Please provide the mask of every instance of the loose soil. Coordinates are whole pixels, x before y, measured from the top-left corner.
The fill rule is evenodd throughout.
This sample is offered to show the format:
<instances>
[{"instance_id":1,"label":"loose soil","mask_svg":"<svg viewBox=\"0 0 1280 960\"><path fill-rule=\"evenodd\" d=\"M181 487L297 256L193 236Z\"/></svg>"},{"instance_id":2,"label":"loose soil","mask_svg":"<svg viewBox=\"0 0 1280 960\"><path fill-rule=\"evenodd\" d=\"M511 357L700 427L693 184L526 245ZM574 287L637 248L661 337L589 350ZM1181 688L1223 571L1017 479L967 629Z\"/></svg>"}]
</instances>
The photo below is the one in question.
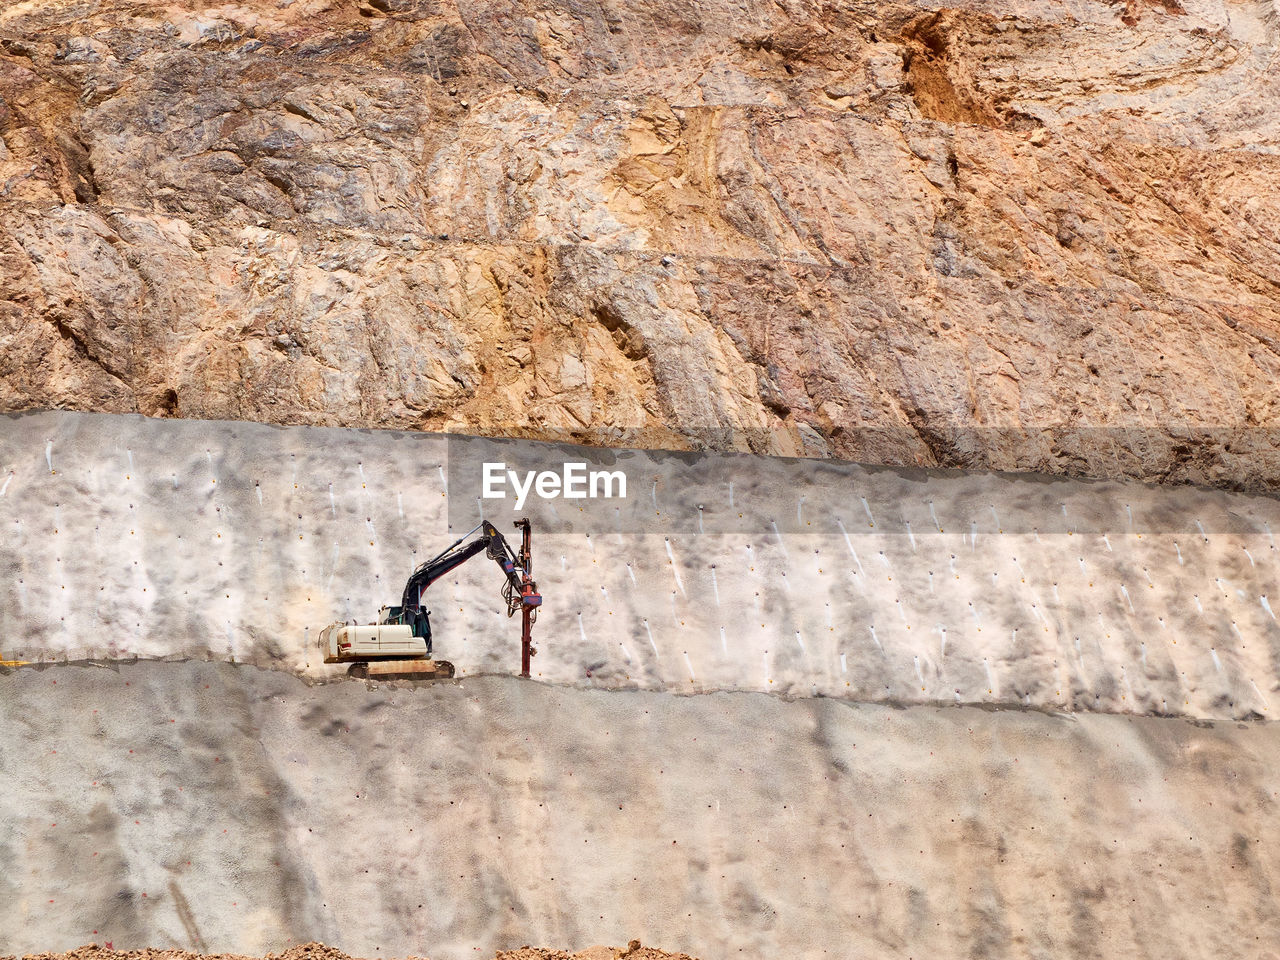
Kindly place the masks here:
<instances>
[{"instance_id":1,"label":"loose soil","mask_svg":"<svg viewBox=\"0 0 1280 960\"><path fill-rule=\"evenodd\" d=\"M499 951L494 960L697 960L683 953L670 953L641 945L638 940L633 940L624 948L594 946L575 953L527 946L511 951ZM171 949L116 950L107 945L90 944L65 953L45 953L26 955L21 960L258 960L236 954L201 954ZM293 947L281 953L268 955L264 960L357 960L339 950L314 942ZM405 960L429 960L425 957L410 957ZM0 957L0 960L18 960L14 957Z\"/></svg>"}]
</instances>

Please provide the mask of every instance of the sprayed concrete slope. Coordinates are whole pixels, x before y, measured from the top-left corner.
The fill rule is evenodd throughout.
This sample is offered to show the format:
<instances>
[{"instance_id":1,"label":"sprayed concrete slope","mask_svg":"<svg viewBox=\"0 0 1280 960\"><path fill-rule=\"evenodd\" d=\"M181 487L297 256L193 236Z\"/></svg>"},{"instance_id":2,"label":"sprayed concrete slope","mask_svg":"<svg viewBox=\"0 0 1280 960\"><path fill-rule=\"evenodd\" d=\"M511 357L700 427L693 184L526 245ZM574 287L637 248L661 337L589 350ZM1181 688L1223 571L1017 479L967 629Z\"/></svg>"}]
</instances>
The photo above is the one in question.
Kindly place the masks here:
<instances>
[{"instance_id":1,"label":"sprayed concrete slope","mask_svg":"<svg viewBox=\"0 0 1280 960\"><path fill-rule=\"evenodd\" d=\"M9 953L70 948L89 941L259 953L315 937L360 957L418 955L457 960L531 942L579 946L634 938L701 957L1268 957L1280 949L1280 914L1273 888L1280 871L1280 727L1273 724L1196 724L1176 719L923 706L906 708L728 692L694 697L568 689L503 677L470 678L404 690L345 681L309 686L282 672L216 663L143 663L118 667L59 666L0 675L0 902L0 942Z\"/></svg>"},{"instance_id":2,"label":"sprayed concrete slope","mask_svg":"<svg viewBox=\"0 0 1280 960\"><path fill-rule=\"evenodd\" d=\"M1280 501L1228 492L984 473L948 473L745 456L615 452L523 442L471 441L431 435L49 412L0 420L0 654L9 659L216 658L323 676L314 644L320 627L336 619L371 620L383 603L395 603L410 569L478 521L479 460L490 457L533 468L583 458L629 473L628 499L532 503L538 581L546 600L537 630L536 676L556 684L669 691L752 690L906 703L1007 702L1054 709L1241 718L1271 716L1278 695L1280 627L1276 619ZM519 623L503 616L498 569L481 557L455 572L429 592L439 655L456 663L462 675L517 672ZM504 530L516 515L506 501L487 510Z\"/></svg>"}]
</instances>

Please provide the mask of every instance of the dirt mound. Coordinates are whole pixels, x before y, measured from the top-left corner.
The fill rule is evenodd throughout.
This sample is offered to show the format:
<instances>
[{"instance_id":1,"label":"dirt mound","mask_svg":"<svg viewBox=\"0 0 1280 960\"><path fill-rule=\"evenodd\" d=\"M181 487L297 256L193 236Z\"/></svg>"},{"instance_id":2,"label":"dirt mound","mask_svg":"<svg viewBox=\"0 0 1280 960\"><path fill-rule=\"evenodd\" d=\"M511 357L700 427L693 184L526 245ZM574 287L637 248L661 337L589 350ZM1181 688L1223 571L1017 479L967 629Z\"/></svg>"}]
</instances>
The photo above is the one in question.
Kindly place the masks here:
<instances>
[{"instance_id":1,"label":"dirt mound","mask_svg":"<svg viewBox=\"0 0 1280 960\"><path fill-rule=\"evenodd\" d=\"M495 960L696 960L683 953L674 954L642 946L638 940L632 940L626 948L594 946L575 953L525 946L515 951L503 951L496 954ZM141 950L115 950L109 945L90 944L65 953L44 953L24 956L23 960L256 960L234 954L201 954L178 950L145 949ZM339 950L313 942L296 946L277 954L268 954L265 960L357 960ZM0 960L18 960L13 957L0 957ZM427 960L411 957L406 960Z\"/></svg>"},{"instance_id":2,"label":"dirt mound","mask_svg":"<svg viewBox=\"0 0 1280 960\"><path fill-rule=\"evenodd\" d=\"M601 946L594 946L572 954L561 951L526 946L517 950L499 952L494 960L695 960L684 953L674 954L641 945L640 941L632 939L626 948L616 948Z\"/></svg>"},{"instance_id":3,"label":"dirt mound","mask_svg":"<svg viewBox=\"0 0 1280 960\"><path fill-rule=\"evenodd\" d=\"M165 949L115 950L110 942L103 945L89 944L65 953L44 953L24 956L23 960L257 960L236 954L201 954L181 950ZM355 960L341 951L319 943L312 942L292 947L278 954L268 954L265 960ZM0 957L0 960L17 960L12 957ZM407 960L419 960L419 958L407 958Z\"/></svg>"}]
</instances>

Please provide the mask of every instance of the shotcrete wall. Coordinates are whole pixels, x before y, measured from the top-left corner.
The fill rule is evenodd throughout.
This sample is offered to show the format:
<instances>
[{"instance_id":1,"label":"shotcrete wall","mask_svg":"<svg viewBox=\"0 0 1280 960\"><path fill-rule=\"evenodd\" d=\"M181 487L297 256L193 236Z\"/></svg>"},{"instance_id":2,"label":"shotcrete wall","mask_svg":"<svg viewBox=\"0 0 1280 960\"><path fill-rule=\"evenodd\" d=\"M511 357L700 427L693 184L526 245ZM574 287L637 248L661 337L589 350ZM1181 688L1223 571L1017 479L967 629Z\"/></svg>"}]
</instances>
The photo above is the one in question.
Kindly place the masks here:
<instances>
[{"instance_id":1,"label":"shotcrete wall","mask_svg":"<svg viewBox=\"0 0 1280 960\"><path fill-rule=\"evenodd\" d=\"M259 952L315 937L362 956L422 955L451 960L534 941L575 947L636 938L703 957L1018 956L1274 956L1279 947L1276 726L1265 722L1277 689L1275 501L1215 491L729 456L642 454L422 435L47 413L0 421L0 661L0 705L0 953L69 948L85 942ZM534 680L517 680L518 625L502 617L498 570L479 558L430 589L439 654L458 664L459 678L433 684L364 684L318 662L316 631L334 618L367 618L396 598L411 567L473 527L482 510L504 527L521 512L532 516L542 608ZM529 470L580 460L628 475L626 499L479 502L480 464L499 460Z\"/></svg>"},{"instance_id":2,"label":"shotcrete wall","mask_svg":"<svg viewBox=\"0 0 1280 960\"><path fill-rule=\"evenodd\" d=\"M472 441L420 434L197 422L54 412L6 417L0 433L0 660L215 658L326 676L314 647L319 629L336 619L372 620L381 604L397 602L410 569L475 524L480 516L480 461L497 458L523 470L581 459L628 473L626 500L536 501L520 512L534 517L538 583L546 599L536 631L535 674L544 681L592 687L681 691L744 690L908 703L1010 702L1046 708L1225 717L1271 716L1280 676L1280 625L1276 619L1280 502L1201 488L1051 480L1037 476L907 470L741 456L613 452L522 442ZM498 570L480 557L430 590L438 653L467 675L518 671L518 622L503 617ZM511 501L486 501L485 512L510 531Z\"/></svg>"},{"instance_id":3,"label":"shotcrete wall","mask_svg":"<svg viewBox=\"0 0 1280 960\"><path fill-rule=\"evenodd\" d=\"M0 953L71 948L87 942L258 952L313 936L365 957L417 955L456 960L530 942L577 946L635 938L704 958L1015 957L1272 957L1280 946L1277 725L1196 724L1176 719L924 706L905 708L734 692L695 696L572 689L496 676L403 689L342 682L308 686L288 673L215 663L142 663L117 667L55 666L0 675Z\"/></svg>"}]
</instances>

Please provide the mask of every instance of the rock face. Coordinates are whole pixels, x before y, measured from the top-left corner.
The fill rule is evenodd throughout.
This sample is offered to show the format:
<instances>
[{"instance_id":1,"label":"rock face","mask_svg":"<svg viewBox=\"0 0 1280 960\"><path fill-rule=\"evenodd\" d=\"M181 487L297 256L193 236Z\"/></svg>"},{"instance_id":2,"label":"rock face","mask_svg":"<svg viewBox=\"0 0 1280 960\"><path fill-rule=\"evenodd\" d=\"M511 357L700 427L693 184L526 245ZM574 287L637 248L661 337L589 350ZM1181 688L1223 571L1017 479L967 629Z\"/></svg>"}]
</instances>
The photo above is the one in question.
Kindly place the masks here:
<instances>
[{"instance_id":1,"label":"rock face","mask_svg":"<svg viewBox=\"0 0 1280 960\"><path fill-rule=\"evenodd\" d=\"M1274 68L1280 17L1274 1L974 3L952 10L907 3L458 0L254 0L207 9L205 1L48 0L7 4L0 14L0 402L8 410L52 406L169 416L475 432L658 447L745 450L903 464L979 466L1275 488L1280 355L1280 74Z\"/></svg>"}]
</instances>

